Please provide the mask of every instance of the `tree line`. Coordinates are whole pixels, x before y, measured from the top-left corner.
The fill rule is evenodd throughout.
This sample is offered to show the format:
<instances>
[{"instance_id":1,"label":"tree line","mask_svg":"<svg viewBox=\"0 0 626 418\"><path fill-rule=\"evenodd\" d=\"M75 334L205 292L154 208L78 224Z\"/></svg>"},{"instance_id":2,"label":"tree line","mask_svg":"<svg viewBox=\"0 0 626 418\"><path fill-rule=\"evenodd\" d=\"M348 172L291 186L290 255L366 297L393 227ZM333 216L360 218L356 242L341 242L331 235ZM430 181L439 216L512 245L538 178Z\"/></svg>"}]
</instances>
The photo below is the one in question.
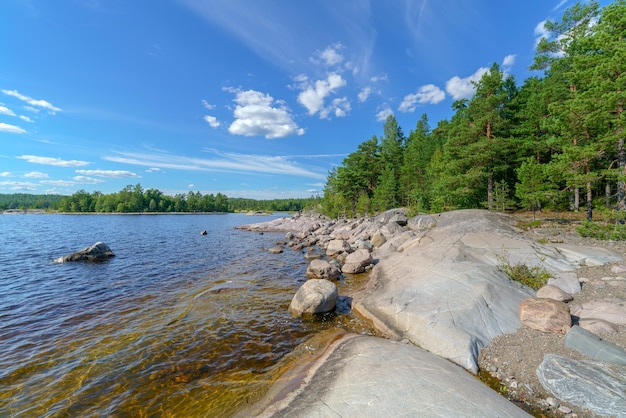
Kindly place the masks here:
<instances>
[{"instance_id":1,"label":"tree line","mask_svg":"<svg viewBox=\"0 0 626 418\"><path fill-rule=\"evenodd\" d=\"M0 194L0 210L15 209L38 209L74 213L133 213L152 212L156 213L205 212L265 211L269 212L282 211L299 211L314 205L317 199L286 199L260 200L240 198L229 198L222 193L202 195L199 191L177 194L173 196L167 195L157 189L145 189L139 184L127 186L117 193L106 194L96 191L91 193L81 189L70 196L56 195Z\"/></svg>"},{"instance_id":2,"label":"tree line","mask_svg":"<svg viewBox=\"0 0 626 418\"><path fill-rule=\"evenodd\" d=\"M577 4L565 11L561 21L546 21L548 36L541 39L531 69L542 71L542 76L529 78L520 86L495 63L476 84L474 97L453 102L453 117L439 122L433 130L426 115L422 115L415 128L405 135L392 114L383 125L383 135L365 141L328 175L321 204L324 213L330 216L368 214L404 205L418 211L441 211L466 208L486 208L492 210L523 209L586 209L590 221L594 207L606 207L621 211L626 210L626 150L624 145L626 119L626 0L617 0L601 9L596 1Z\"/></svg>"}]
</instances>

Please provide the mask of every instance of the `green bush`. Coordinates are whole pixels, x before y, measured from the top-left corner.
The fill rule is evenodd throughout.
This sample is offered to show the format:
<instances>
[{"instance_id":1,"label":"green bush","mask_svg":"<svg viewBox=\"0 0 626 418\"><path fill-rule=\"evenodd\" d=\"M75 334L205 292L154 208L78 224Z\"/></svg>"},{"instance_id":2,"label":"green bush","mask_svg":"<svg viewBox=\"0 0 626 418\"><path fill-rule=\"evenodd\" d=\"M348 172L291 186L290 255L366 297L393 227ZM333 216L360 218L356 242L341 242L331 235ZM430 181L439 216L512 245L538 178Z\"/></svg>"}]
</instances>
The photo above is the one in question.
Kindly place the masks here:
<instances>
[{"instance_id":1,"label":"green bush","mask_svg":"<svg viewBox=\"0 0 626 418\"><path fill-rule=\"evenodd\" d=\"M507 256L497 256L499 261L498 267L512 279L529 287L536 290L544 286L552 275L542 266L529 266L523 263L512 264L509 260Z\"/></svg>"},{"instance_id":2,"label":"green bush","mask_svg":"<svg viewBox=\"0 0 626 418\"><path fill-rule=\"evenodd\" d=\"M588 237L603 240L613 240L615 241L626 240L626 225L618 223L604 224L591 221L584 221L581 226L576 228L577 232L583 237Z\"/></svg>"}]
</instances>

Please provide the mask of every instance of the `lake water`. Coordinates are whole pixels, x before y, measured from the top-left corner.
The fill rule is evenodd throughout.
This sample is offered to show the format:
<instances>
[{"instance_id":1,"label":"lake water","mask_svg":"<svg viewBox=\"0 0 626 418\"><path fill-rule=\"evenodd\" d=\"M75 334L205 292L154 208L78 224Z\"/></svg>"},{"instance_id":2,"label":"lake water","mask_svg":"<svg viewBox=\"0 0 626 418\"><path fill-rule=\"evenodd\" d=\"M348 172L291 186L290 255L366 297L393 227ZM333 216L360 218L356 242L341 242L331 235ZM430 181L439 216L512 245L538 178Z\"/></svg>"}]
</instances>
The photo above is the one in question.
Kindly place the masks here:
<instances>
[{"instance_id":1,"label":"lake water","mask_svg":"<svg viewBox=\"0 0 626 418\"><path fill-rule=\"evenodd\" d=\"M0 412L1 417L64 417L87 416L152 417L159 416L186 417L230 416L267 390L269 380L275 375L277 362L313 333L336 326L363 333L371 332L364 323L352 314L331 315L318 321L294 319L288 312L289 302L305 279L306 262L301 252L287 249L281 255L268 252L285 234L261 234L233 229L238 225L266 221L283 215L252 217L239 214L219 215L0 215ZM53 263L53 259L88 246L98 241L106 242L117 256L105 262ZM351 285L342 283L340 294Z\"/></svg>"}]
</instances>

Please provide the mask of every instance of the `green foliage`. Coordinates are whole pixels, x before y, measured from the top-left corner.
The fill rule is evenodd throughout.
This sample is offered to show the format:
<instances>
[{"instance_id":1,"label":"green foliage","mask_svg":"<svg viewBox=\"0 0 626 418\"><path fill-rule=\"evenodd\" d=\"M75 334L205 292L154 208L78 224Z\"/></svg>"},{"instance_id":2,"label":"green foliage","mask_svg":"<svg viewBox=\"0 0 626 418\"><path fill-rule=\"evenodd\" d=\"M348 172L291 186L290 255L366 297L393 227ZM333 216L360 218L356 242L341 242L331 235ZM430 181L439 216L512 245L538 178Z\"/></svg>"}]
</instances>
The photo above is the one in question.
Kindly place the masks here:
<instances>
[{"instance_id":1,"label":"green foliage","mask_svg":"<svg viewBox=\"0 0 626 418\"><path fill-rule=\"evenodd\" d=\"M602 223L590 221L585 221L576 229L579 234L584 237L589 237L601 240L610 240L617 241L626 240L626 225L618 222L612 223Z\"/></svg>"},{"instance_id":2,"label":"green foliage","mask_svg":"<svg viewBox=\"0 0 626 418\"><path fill-rule=\"evenodd\" d=\"M0 194L0 210L21 209L32 209L55 210L57 209L59 204L64 196L60 195L42 195L34 194L17 193L13 194Z\"/></svg>"},{"instance_id":3,"label":"green foliage","mask_svg":"<svg viewBox=\"0 0 626 418\"><path fill-rule=\"evenodd\" d=\"M511 263L507 254L503 255L497 255L498 263L499 261L498 267L512 279L529 287L536 290L544 286L552 275L542 266L529 266L521 262L515 263Z\"/></svg>"},{"instance_id":4,"label":"green foliage","mask_svg":"<svg viewBox=\"0 0 626 418\"><path fill-rule=\"evenodd\" d=\"M455 101L452 106L454 113L450 120L440 121L435 129L431 130L426 115L422 115L414 130L405 138L395 117L390 116L383 125L383 136L365 142L329 174L321 208L329 215L350 215L405 206L414 211L442 211L456 209L485 207L491 210L505 210L518 207L534 210L577 209L586 201L588 220L593 216L594 202L601 198L619 210L626 212L626 32L626 0L615 0L601 9L597 1L576 4L564 12L561 21L546 21L547 35L538 44L533 69L544 71L544 77L530 77L520 87L495 64L475 84L476 89L473 98ZM604 199L606 183L617 193Z\"/></svg>"}]
</instances>

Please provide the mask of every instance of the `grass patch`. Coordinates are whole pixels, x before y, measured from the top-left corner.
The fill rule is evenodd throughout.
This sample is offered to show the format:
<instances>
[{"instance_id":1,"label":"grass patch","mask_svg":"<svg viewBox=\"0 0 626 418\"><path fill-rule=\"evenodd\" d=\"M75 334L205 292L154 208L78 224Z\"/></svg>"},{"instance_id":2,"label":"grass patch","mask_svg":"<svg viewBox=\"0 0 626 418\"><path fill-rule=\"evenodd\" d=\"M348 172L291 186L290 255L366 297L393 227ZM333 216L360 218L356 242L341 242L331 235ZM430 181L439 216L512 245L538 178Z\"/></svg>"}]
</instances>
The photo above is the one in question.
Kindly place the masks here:
<instances>
[{"instance_id":1,"label":"grass patch","mask_svg":"<svg viewBox=\"0 0 626 418\"><path fill-rule=\"evenodd\" d=\"M613 223L602 223L590 221L584 221L581 226L576 228L577 232L583 237L588 237L600 240L612 240L617 241L626 240L626 224L622 224L617 222Z\"/></svg>"},{"instance_id":2,"label":"grass patch","mask_svg":"<svg viewBox=\"0 0 626 418\"><path fill-rule=\"evenodd\" d=\"M499 262L498 267L513 280L523 284L535 290L537 290L545 285L550 277L553 276L542 266L529 266L521 262L515 264L511 263L507 255L497 255L498 260Z\"/></svg>"}]
</instances>

